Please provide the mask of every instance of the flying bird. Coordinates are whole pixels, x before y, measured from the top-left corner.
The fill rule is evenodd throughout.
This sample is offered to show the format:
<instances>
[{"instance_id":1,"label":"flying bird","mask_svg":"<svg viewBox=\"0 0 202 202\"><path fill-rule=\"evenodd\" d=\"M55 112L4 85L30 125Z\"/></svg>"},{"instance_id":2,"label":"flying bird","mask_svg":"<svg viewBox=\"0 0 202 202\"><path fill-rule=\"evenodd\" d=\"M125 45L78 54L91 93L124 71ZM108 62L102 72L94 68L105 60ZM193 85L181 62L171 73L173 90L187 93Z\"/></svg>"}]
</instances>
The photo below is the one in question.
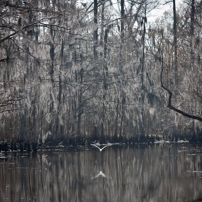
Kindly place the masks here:
<instances>
[{"instance_id":1,"label":"flying bird","mask_svg":"<svg viewBox=\"0 0 202 202\"><path fill-rule=\"evenodd\" d=\"M112 144L110 143L105 144L95 143L96 144L91 144L91 146L96 147L98 150L99 148L100 153L102 151L107 147L112 146ZM103 146L103 147L102 148L102 146Z\"/></svg>"}]
</instances>

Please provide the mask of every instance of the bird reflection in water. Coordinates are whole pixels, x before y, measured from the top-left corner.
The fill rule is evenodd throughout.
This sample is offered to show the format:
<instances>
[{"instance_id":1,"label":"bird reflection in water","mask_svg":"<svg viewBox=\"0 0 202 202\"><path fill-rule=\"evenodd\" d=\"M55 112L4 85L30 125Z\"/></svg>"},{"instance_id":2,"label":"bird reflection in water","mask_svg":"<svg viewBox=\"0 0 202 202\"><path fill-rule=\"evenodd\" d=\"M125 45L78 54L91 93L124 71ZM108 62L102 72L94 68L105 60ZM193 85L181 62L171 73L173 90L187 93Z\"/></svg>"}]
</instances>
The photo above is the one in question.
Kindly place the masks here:
<instances>
[{"instance_id":1,"label":"bird reflection in water","mask_svg":"<svg viewBox=\"0 0 202 202\"><path fill-rule=\"evenodd\" d=\"M101 171L99 171L99 173L93 177L91 177L91 180L101 177L106 178L110 178L112 177L107 177L106 174Z\"/></svg>"}]
</instances>

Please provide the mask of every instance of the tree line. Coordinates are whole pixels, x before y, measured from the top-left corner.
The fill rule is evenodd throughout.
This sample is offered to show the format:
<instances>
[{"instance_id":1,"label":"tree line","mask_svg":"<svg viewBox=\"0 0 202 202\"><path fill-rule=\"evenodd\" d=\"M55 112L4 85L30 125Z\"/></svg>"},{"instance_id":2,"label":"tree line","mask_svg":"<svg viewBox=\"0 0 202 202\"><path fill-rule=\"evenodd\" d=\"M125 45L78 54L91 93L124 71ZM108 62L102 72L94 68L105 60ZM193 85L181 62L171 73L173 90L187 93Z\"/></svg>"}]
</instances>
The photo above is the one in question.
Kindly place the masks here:
<instances>
[{"instance_id":1,"label":"tree line","mask_svg":"<svg viewBox=\"0 0 202 202\"><path fill-rule=\"evenodd\" d=\"M53 141L58 143L63 142L95 140L111 140L140 139L147 136L156 135L163 135L167 137L175 135L193 136L201 133L202 108L201 103L202 96L201 87L201 69L202 3L196 0L187 1L177 10L174 1L169 3L173 6L173 10L167 12L153 23L149 21L150 12L160 5L160 1L142 0L120 0L115 1L107 0L78 1L74 0L39 0L35 1L29 0L22 1L18 0L11 1L2 0L0 4L0 98L0 140L26 141L43 143Z\"/></svg>"}]
</instances>

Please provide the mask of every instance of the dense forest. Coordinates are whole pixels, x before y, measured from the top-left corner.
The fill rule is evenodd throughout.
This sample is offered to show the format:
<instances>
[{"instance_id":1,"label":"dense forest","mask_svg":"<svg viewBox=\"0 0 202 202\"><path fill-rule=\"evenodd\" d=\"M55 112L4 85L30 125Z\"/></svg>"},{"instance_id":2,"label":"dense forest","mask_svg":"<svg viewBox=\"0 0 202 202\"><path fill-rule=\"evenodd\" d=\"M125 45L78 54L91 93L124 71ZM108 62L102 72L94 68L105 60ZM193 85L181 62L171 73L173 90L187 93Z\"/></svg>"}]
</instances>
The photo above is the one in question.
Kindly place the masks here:
<instances>
[{"instance_id":1,"label":"dense forest","mask_svg":"<svg viewBox=\"0 0 202 202\"><path fill-rule=\"evenodd\" d=\"M189 139L202 136L202 61L202 2L198 0L185 0L181 6L177 9L175 0L166 3L173 8L165 12L163 16L150 23L149 16L152 10L158 8L163 1L143 0L95 0L89 1L65 0L0 0L0 140L20 142L25 141L40 143L65 143L80 142L84 143L95 140L110 141L123 141L128 140L139 141L143 138L157 135L166 138L172 138L179 137Z\"/></svg>"}]
</instances>

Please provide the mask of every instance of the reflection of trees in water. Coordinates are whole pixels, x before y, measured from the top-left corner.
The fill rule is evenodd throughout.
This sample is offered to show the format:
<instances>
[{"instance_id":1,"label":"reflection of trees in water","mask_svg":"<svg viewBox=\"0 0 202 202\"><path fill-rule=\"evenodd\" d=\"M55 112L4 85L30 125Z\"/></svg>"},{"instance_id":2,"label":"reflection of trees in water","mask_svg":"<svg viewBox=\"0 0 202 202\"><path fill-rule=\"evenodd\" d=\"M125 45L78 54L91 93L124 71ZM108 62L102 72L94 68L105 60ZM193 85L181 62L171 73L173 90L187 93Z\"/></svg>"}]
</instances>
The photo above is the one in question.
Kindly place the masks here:
<instances>
[{"instance_id":1,"label":"reflection of trees in water","mask_svg":"<svg viewBox=\"0 0 202 202\"><path fill-rule=\"evenodd\" d=\"M145 146L138 146L131 148L110 147L102 152L94 150L75 152L62 152L39 154L34 158L18 156L15 158L9 158L7 162L0 162L0 194L5 202L6 197L11 201L21 201L22 197L26 201L41 201L45 202L54 201L108 201L112 202L133 201L184 201L199 198L202 194L202 182L200 178L202 174L196 171L201 170L201 161L202 156L195 150L189 149L189 153L182 145L172 145L168 145L154 146L154 148ZM108 177L100 176L92 179L92 177L97 175L100 171Z\"/></svg>"}]
</instances>

